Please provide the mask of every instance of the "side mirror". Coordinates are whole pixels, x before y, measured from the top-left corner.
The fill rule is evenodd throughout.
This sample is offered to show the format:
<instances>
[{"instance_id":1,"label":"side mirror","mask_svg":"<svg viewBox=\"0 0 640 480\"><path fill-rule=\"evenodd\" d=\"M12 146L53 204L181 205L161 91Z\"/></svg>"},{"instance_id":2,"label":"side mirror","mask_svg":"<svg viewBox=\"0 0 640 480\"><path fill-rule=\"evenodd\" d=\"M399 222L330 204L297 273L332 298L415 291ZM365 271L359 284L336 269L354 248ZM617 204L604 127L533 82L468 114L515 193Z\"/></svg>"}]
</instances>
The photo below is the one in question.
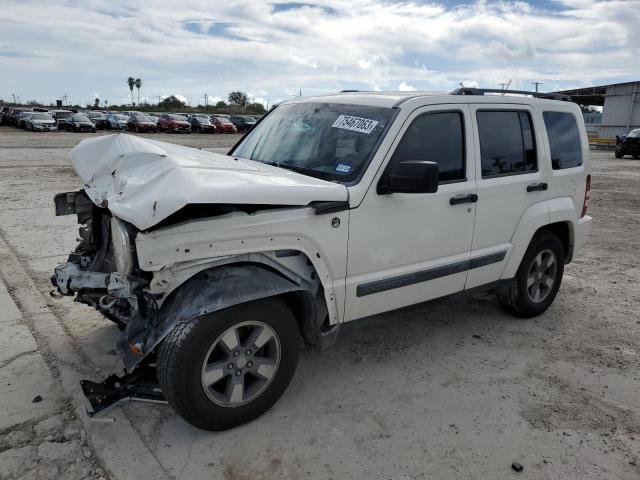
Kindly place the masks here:
<instances>
[{"instance_id":1,"label":"side mirror","mask_svg":"<svg viewBox=\"0 0 640 480\"><path fill-rule=\"evenodd\" d=\"M378 184L377 191L378 194L387 194L396 192L401 193L434 193L438 191L439 175L439 167L437 163L429 161L404 161L397 164L389 173L385 173Z\"/></svg>"}]
</instances>

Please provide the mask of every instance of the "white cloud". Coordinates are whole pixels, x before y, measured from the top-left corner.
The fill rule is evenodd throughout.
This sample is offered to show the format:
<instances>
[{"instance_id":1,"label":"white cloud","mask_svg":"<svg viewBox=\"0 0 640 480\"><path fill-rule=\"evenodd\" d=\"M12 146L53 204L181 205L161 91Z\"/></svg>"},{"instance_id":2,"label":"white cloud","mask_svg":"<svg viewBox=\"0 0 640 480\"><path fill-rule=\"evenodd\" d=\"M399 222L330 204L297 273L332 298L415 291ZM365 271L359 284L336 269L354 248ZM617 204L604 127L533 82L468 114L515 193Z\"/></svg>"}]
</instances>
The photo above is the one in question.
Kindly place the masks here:
<instances>
[{"instance_id":1,"label":"white cloud","mask_svg":"<svg viewBox=\"0 0 640 480\"><path fill-rule=\"evenodd\" d=\"M398 89L400 91L416 91L416 88L413 86L408 84L404 81L403 81L399 84Z\"/></svg>"},{"instance_id":2,"label":"white cloud","mask_svg":"<svg viewBox=\"0 0 640 480\"><path fill-rule=\"evenodd\" d=\"M355 88L390 90L406 85L421 90L450 90L462 84L497 88L499 83L513 79L512 88L531 88L530 81L543 81L546 88L562 88L635 79L639 79L640 7L638 0L556 0L539 8L539 1L472 0L452 8L442 1L317 0L316 7L295 8L275 13L268 2L187 0L177 8L175 0L161 0L140 3L121 0L60 1L55 4L4 0L0 22L0 99L15 95L52 101L66 93L79 101L91 97L96 90L111 103L130 102L125 79L130 75L144 79L141 96L156 100L163 92L180 91L191 104L203 103L205 91L212 97L225 99L229 91L244 90L264 99L283 98L302 89L305 95Z\"/></svg>"}]
</instances>

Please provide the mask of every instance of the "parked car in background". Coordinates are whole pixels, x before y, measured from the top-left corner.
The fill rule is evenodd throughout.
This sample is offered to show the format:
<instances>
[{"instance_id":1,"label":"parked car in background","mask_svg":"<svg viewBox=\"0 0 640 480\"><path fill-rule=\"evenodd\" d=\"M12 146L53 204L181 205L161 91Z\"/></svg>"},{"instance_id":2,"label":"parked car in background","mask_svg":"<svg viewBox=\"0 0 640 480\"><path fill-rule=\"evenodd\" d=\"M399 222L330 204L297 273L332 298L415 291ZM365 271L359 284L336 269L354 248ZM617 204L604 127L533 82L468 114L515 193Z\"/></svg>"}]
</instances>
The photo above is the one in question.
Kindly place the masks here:
<instances>
[{"instance_id":1,"label":"parked car in background","mask_svg":"<svg viewBox=\"0 0 640 480\"><path fill-rule=\"evenodd\" d=\"M95 132L96 128L93 122L85 115L80 113L76 113L65 119L66 120L63 124L65 130L69 131L80 132L84 131Z\"/></svg>"},{"instance_id":2,"label":"parked car in background","mask_svg":"<svg viewBox=\"0 0 640 480\"><path fill-rule=\"evenodd\" d=\"M8 124L8 117L10 109L11 108L7 106L3 106L0 110L0 125L3 125Z\"/></svg>"},{"instance_id":3,"label":"parked car in background","mask_svg":"<svg viewBox=\"0 0 640 480\"><path fill-rule=\"evenodd\" d=\"M53 118L49 113L39 112L34 112L25 119L25 129L33 131L56 131L58 130L56 122Z\"/></svg>"},{"instance_id":4,"label":"parked car in background","mask_svg":"<svg viewBox=\"0 0 640 480\"><path fill-rule=\"evenodd\" d=\"M195 114L188 117L191 124L191 128L193 132L208 133L215 133L217 129L211 122L210 116L206 114Z\"/></svg>"},{"instance_id":5,"label":"parked car in background","mask_svg":"<svg viewBox=\"0 0 640 480\"><path fill-rule=\"evenodd\" d=\"M73 114L73 112L69 110L56 110L51 112L53 117L57 124L59 130L66 130L66 124L68 119L70 119Z\"/></svg>"},{"instance_id":6,"label":"parked car in background","mask_svg":"<svg viewBox=\"0 0 640 480\"><path fill-rule=\"evenodd\" d=\"M250 116L231 116L229 120L236 128L238 132L247 132L256 125L256 120Z\"/></svg>"},{"instance_id":7,"label":"parked car in background","mask_svg":"<svg viewBox=\"0 0 640 480\"><path fill-rule=\"evenodd\" d=\"M191 125L188 120L186 116L178 114L163 114L159 116L158 125L158 130L163 131L177 133L191 133Z\"/></svg>"},{"instance_id":8,"label":"parked car in background","mask_svg":"<svg viewBox=\"0 0 640 480\"><path fill-rule=\"evenodd\" d=\"M30 111L28 109L24 108L16 107L12 107L12 109L11 107L7 116L8 124L12 125L17 126L18 122L18 118L22 112Z\"/></svg>"},{"instance_id":9,"label":"parked car in background","mask_svg":"<svg viewBox=\"0 0 640 480\"><path fill-rule=\"evenodd\" d=\"M157 125L159 118L159 116L151 113L150 114L146 114L146 116L147 116Z\"/></svg>"},{"instance_id":10,"label":"parked car in background","mask_svg":"<svg viewBox=\"0 0 640 480\"><path fill-rule=\"evenodd\" d=\"M626 155L630 155L636 159L640 159L640 129L634 129L621 137L616 135L616 141L615 158L622 158Z\"/></svg>"},{"instance_id":11,"label":"parked car in background","mask_svg":"<svg viewBox=\"0 0 640 480\"><path fill-rule=\"evenodd\" d=\"M107 115L106 120L106 128L112 130L122 130L127 128L127 124L129 116L118 113L115 113Z\"/></svg>"},{"instance_id":12,"label":"parked car in background","mask_svg":"<svg viewBox=\"0 0 640 480\"><path fill-rule=\"evenodd\" d=\"M139 133L156 132L158 131L158 127L155 121L150 117L146 115L142 114L136 114L129 117L127 124L127 130L132 131Z\"/></svg>"},{"instance_id":13,"label":"parked car in background","mask_svg":"<svg viewBox=\"0 0 640 480\"><path fill-rule=\"evenodd\" d=\"M93 122L97 129L107 129L107 119L104 113L95 111L87 112L86 116Z\"/></svg>"},{"instance_id":14,"label":"parked car in background","mask_svg":"<svg viewBox=\"0 0 640 480\"><path fill-rule=\"evenodd\" d=\"M216 132L221 133L237 133L237 129L234 124L230 122L230 120L222 116L215 115L211 117L211 121L216 128Z\"/></svg>"},{"instance_id":15,"label":"parked car in background","mask_svg":"<svg viewBox=\"0 0 640 480\"><path fill-rule=\"evenodd\" d=\"M35 112L31 111L23 111L18 114L16 122L16 126L19 128L24 129L25 127L25 120Z\"/></svg>"}]
</instances>

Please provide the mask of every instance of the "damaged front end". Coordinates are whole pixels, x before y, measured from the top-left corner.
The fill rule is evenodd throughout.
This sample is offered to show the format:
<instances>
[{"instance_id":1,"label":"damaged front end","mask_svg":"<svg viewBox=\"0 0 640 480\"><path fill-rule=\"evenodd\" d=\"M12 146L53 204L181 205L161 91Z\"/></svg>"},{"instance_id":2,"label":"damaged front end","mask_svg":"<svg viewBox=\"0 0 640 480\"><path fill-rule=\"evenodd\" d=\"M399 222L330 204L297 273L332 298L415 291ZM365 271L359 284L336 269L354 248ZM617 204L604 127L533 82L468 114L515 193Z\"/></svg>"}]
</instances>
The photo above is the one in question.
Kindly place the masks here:
<instances>
[{"instance_id":1,"label":"damaged front end","mask_svg":"<svg viewBox=\"0 0 640 480\"><path fill-rule=\"evenodd\" d=\"M134 227L112 215L108 209L95 206L82 190L75 192L62 193L55 196L56 216L76 214L80 225L78 245L66 262L55 268L52 282L59 295L76 295L76 301L92 306L124 330L133 319L146 315L149 303L145 295L144 289L149 283L150 275L137 268L134 243L136 231Z\"/></svg>"},{"instance_id":2,"label":"damaged front end","mask_svg":"<svg viewBox=\"0 0 640 480\"><path fill-rule=\"evenodd\" d=\"M112 215L106 207L97 206L89 199L84 191L80 191L57 194L54 199L57 216L77 214L79 226L79 243L66 262L56 267L51 280L55 288L51 296L76 296L76 301L93 307L109 319L116 323L122 334L116 345L116 351L122 357L128 373L121 377L112 376L101 383L82 381L82 387L93 408L92 415L125 398L134 398L162 400L162 393L152 384L155 374L149 366L153 359L140 363L144 356L142 344L130 344L128 340L143 330L148 329L157 309L157 295L146 291L152 275L138 268L135 252L136 228ZM140 379L144 379L144 388L140 389Z\"/></svg>"}]
</instances>

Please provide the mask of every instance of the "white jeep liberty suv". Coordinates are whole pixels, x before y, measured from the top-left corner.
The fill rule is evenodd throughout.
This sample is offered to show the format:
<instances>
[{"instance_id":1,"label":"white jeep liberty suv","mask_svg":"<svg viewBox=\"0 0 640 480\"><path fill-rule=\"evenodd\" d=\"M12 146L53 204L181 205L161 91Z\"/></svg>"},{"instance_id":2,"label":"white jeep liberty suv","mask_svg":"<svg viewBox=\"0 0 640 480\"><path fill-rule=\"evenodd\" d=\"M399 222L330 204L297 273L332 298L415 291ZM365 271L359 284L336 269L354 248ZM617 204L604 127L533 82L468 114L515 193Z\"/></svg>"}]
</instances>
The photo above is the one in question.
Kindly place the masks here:
<instances>
[{"instance_id":1,"label":"white jeep liberty suv","mask_svg":"<svg viewBox=\"0 0 640 480\"><path fill-rule=\"evenodd\" d=\"M552 94L494 95L492 90L460 89L449 94L350 92L284 102L269 112L226 156L121 134L83 140L71 153L71 161L85 185L83 190L56 195L56 214L78 214L81 243L52 277L56 295L76 295L77 300L95 307L122 329L117 345L126 373L100 382L81 382L95 414L124 398L165 400L188 422L203 429L222 430L250 421L269 409L282 395L294 374L302 342L323 348L332 344L342 323L467 290L495 290L500 304L516 316L531 317L543 313L553 302L561 283L564 269L587 239L592 217L586 216L590 186L588 142L579 106Z\"/></svg>"}]
</instances>

